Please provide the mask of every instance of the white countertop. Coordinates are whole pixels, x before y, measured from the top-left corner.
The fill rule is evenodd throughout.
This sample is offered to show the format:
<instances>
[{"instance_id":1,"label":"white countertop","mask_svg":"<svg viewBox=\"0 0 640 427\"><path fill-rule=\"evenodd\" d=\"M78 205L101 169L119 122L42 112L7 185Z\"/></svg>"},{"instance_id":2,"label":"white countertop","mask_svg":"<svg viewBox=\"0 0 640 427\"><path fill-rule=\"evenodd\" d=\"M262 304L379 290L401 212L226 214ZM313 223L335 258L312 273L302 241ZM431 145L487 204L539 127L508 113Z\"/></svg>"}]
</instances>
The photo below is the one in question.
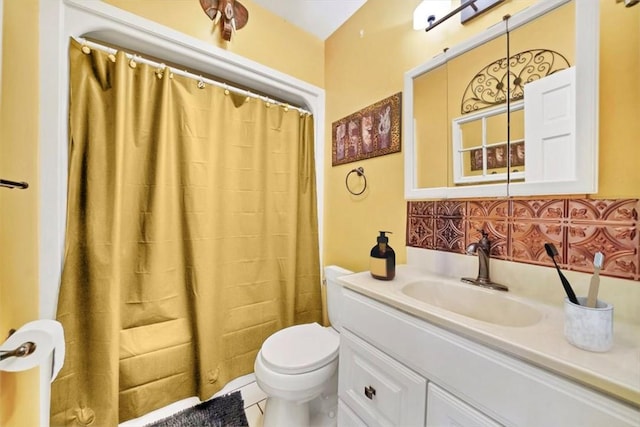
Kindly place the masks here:
<instances>
[{"instance_id":1,"label":"white countertop","mask_svg":"<svg viewBox=\"0 0 640 427\"><path fill-rule=\"evenodd\" d=\"M599 353L582 350L568 343L564 336L564 314L562 308L519 297L509 293L504 296L523 302L536 309L542 314L541 320L533 325L524 327L512 327L493 324L467 317L412 298L400 292L403 286L414 281L431 277L443 282L459 284L458 280L426 273L408 265L401 265L396 267L396 277L391 281L374 280L368 271L341 277L341 282L348 288L455 333L572 379L640 408L640 325L618 322L614 323L614 347L607 352Z\"/></svg>"}]
</instances>

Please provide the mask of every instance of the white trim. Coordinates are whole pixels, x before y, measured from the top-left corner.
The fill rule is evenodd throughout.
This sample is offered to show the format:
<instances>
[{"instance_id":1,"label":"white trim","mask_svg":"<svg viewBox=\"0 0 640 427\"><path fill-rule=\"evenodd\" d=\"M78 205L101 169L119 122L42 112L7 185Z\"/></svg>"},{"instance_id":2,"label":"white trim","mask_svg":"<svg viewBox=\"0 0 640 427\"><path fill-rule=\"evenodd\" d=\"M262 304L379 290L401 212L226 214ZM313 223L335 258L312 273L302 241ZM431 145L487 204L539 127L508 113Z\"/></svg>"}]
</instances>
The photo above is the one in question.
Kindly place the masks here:
<instances>
[{"instance_id":1,"label":"white trim","mask_svg":"<svg viewBox=\"0 0 640 427\"><path fill-rule=\"evenodd\" d=\"M487 164L487 156L483 155L483 173L480 175L465 175L464 164L462 153L470 151L477 148L487 148L497 145L507 145L507 141L503 141L491 143L487 142L486 118L502 114L507 111L507 103L487 110L481 110L458 117L452 120L452 156L454 180L454 184L467 184L484 183L500 181L506 181L509 177L515 180L524 178L525 172L512 172L508 175L507 172L492 174L488 173ZM463 133L460 125L479 120L482 120L482 145L477 147L469 148L463 148ZM524 101L520 100L509 104L509 108L511 112L522 110L524 107Z\"/></svg>"},{"instance_id":2,"label":"white trim","mask_svg":"<svg viewBox=\"0 0 640 427\"><path fill-rule=\"evenodd\" d=\"M242 57L97 0L40 0L40 151L39 196L40 200L39 227L39 312L41 318L54 318L62 268L66 212L67 176L68 50L70 37L90 37L129 49L225 79L307 109L314 115L320 255L322 254L323 232L324 173L325 93L323 89ZM49 426L50 378L46 369L41 369L40 404L40 426Z\"/></svg>"},{"instance_id":3,"label":"white trim","mask_svg":"<svg viewBox=\"0 0 640 427\"><path fill-rule=\"evenodd\" d=\"M508 184L495 184L451 187L421 188L417 187L416 153L414 145L413 90L413 79L426 72L482 44L506 33L505 25L501 23L496 24L475 37L456 46L405 73L404 78L403 111L405 166L405 200L444 198L531 195L536 194L588 194L597 192L598 185L598 141L599 97L598 87L599 75L599 1L560 0L545 0L537 3L511 17L508 22L511 31L544 14L570 1L575 2L576 32L576 88L577 92L576 105L576 116L579 124L575 138L584 145L576 152L576 161L579 166L576 181L558 183L538 183L512 182Z\"/></svg>"}]
</instances>

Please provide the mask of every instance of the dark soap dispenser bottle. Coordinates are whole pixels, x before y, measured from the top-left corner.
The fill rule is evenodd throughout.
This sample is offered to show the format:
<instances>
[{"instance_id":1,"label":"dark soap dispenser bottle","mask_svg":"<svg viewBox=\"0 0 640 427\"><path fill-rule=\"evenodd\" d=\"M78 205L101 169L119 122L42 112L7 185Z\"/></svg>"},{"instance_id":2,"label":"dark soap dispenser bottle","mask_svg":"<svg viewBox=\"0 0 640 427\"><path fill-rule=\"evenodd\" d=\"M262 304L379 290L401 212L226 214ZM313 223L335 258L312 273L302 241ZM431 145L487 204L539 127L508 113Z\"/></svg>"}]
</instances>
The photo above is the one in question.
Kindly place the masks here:
<instances>
[{"instance_id":1,"label":"dark soap dispenser bottle","mask_svg":"<svg viewBox=\"0 0 640 427\"><path fill-rule=\"evenodd\" d=\"M371 249L370 258L370 272L373 277L380 280L392 280L395 276L395 252L388 244L388 238L384 233L392 233L387 231L380 231L380 234L377 238L377 244Z\"/></svg>"}]
</instances>

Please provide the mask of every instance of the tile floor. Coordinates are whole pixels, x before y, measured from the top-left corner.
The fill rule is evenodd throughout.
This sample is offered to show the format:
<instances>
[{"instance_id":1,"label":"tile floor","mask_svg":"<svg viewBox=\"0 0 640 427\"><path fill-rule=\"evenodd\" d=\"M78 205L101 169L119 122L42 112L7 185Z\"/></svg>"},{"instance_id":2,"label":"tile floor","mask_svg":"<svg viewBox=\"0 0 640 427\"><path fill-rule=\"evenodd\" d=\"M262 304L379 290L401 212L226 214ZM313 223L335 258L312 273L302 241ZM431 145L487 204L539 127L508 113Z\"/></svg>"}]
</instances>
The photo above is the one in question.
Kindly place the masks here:
<instances>
[{"instance_id":1,"label":"tile floor","mask_svg":"<svg viewBox=\"0 0 640 427\"><path fill-rule=\"evenodd\" d=\"M215 396L226 394L240 390L245 406L245 412L250 427L262 427L263 415L267 396L259 387L255 381L255 374L249 374L238 378L228 383L223 389L218 392Z\"/></svg>"},{"instance_id":2,"label":"tile floor","mask_svg":"<svg viewBox=\"0 0 640 427\"><path fill-rule=\"evenodd\" d=\"M221 390L211 397L213 398L239 390L240 390L245 406L245 411L249 427L262 427L263 423L263 414L266 402L266 395L258 386L255 379L255 375L253 373L237 378L231 381ZM163 407L137 418L120 423L118 427L141 427L160 420L180 411L200 403L200 400L194 396Z\"/></svg>"}]
</instances>

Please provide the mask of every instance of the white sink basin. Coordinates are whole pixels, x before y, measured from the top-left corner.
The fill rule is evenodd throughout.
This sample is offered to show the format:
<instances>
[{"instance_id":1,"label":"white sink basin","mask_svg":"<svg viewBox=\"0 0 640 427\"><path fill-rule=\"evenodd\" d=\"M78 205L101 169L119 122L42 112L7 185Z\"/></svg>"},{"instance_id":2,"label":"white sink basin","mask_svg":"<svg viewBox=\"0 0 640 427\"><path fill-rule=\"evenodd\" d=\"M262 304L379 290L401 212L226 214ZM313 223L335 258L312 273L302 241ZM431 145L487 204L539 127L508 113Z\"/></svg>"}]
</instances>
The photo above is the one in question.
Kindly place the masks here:
<instances>
[{"instance_id":1,"label":"white sink basin","mask_svg":"<svg viewBox=\"0 0 640 427\"><path fill-rule=\"evenodd\" d=\"M412 298L431 305L465 316L478 320L498 325L516 327L524 327L533 325L540 321L542 317L540 312L526 303L516 300L501 291L493 291L469 285L424 280L410 283L401 288L402 293Z\"/></svg>"}]
</instances>

